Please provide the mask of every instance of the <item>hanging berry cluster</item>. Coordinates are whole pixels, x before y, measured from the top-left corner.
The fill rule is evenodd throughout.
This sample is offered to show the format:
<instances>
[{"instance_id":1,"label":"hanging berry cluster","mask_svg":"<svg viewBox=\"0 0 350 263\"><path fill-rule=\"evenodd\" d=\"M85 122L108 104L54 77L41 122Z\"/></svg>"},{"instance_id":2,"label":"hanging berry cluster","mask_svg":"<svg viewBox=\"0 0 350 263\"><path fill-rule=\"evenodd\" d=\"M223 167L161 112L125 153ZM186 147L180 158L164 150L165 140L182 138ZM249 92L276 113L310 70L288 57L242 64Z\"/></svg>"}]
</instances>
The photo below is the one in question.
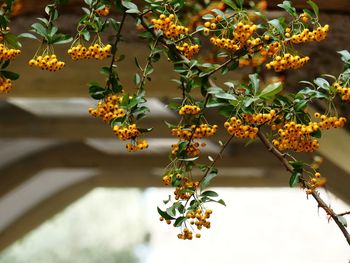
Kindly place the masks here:
<instances>
[{"instance_id":1,"label":"hanging berry cluster","mask_svg":"<svg viewBox=\"0 0 350 263\"><path fill-rule=\"evenodd\" d=\"M87 3L87 7L82 9L85 13L85 15L79 22L77 26L77 34L72 44L67 53L70 55L73 60L93 59L102 60L107 58L111 56L112 48L111 44L104 45L101 39L100 34L105 30L109 20L100 18L103 17L108 16L111 7L100 3L100 1L91 1ZM94 37L91 42L91 38L92 34Z\"/></svg>"},{"instance_id":2,"label":"hanging berry cluster","mask_svg":"<svg viewBox=\"0 0 350 263\"><path fill-rule=\"evenodd\" d=\"M10 19L13 9L13 1L6 1L6 3L0 3L0 12L1 16L0 23L0 93L8 93L12 88L13 81L19 78L19 74L18 74L7 69L13 60L15 60L21 53L20 49L21 45L17 39L17 36L11 33L10 24Z\"/></svg>"},{"instance_id":3,"label":"hanging berry cluster","mask_svg":"<svg viewBox=\"0 0 350 263\"><path fill-rule=\"evenodd\" d=\"M53 72L57 71L61 69L65 66L65 62L61 61L58 60L55 54L51 54L53 55L38 56L34 59L32 59L28 62L30 66L32 66L40 68L40 69L49 71Z\"/></svg>"},{"instance_id":4,"label":"hanging berry cluster","mask_svg":"<svg viewBox=\"0 0 350 263\"><path fill-rule=\"evenodd\" d=\"M350 101L350 87L342 86L337 82L335 84L334 82L334 87L335 87L337 92L341 95L341 99L344 101Z\"/></svg>"},{"instance_id":5,"label":"hanging berry cluster","mask_svg":"<svg viewBox=\"0 0 350 263\"><path fill-rule=\"evenodd\" d=\"M101 118L104 122L109 123L114 119L117 118L123 117L125 116L125 112L122 108L121 109L119 104L122 97L121 97L117 95L109 95L102 101L98 102L98 103L96 108L90 108L89 111L90 114L95 117Z\"/></svg>"},{"instance_id":6,"label":"hanging berry cluster","mask_svg":"<svg viewBox=\"0 0 350 263\"><path fill-rule=\"evenodd\" d=\"M14 60L21 52L19 49L7 48L5 44L0 43L0 61Z\"/></svg>"},{"instance_id":7,"label":"hanging berry cluster","mask_svg":"<svg viewBox=\"0 0 350 263\"><path fill-rule=\"evenodd\" d=\"M91 59L93 58L98 60L102 60L110 56L111 54L111 50L112 47L109 43L105 46L100 46L99 44L95 44L91 46L87 47L83 46L82 44L77 44L79 45L74 46L69 49L68 48L68 53L71 57L74 60Z\"/></svg>"},{"instance_id":8,"label":"hanging berry cluster","mask_svg":"<svg viewBox=\"0 0 350 263\"><path fill-rule=\"evenodd\" d=\"M3 93L7 93L11 90L12 86L12 82L11 80L6 78L2 76L0 76L0 92Z\"/></svg>"},{"instance_id":9,"label":"hanging berry cluster","mask_svg":"<svg viewBox=\"0 0 350 263\"><path fill-rule=\"evenodd\" d=\"M328 117L325 115L320 115L319 113L315 113L315 118L320 118L321 122L311 122L307 125L303 124L298 124L292 121L287 123L280 129L278 131L279 138L273 140L273 143L279 150L284 151L288 149L291 149L298 152L312 152L318 149L320 145L317 139L313 137L313 134L319 131L319 129L341 128L345 126L346 120L344 117L336 118L338 117Z\"/></svg>"},{"instance_id":10,"label":"hanging berry cluster","mask_svg":"<svg viewBox=\"0 0 350 263\"><path fill-rule=\"evenodd\" d=\"M155 31L156 30L161 30L166 38L173 39L174 39L184 34L188 34L189 30L189 29L183 26L177 25L175 21L174 23L175 15L171 14L168 16L164 15L166 14L161 14L158 19L152 19L151 21L154 26Z\"/></svg>"}]
</instances>

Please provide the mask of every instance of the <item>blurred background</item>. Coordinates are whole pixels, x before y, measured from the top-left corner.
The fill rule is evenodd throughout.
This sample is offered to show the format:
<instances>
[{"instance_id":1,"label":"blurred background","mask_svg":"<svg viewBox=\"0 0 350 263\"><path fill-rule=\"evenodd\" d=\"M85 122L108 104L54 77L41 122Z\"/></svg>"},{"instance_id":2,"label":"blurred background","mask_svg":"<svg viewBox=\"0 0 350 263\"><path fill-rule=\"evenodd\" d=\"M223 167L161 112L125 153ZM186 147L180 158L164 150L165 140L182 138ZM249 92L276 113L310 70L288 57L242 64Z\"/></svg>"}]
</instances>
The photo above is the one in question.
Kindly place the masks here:
<instances>
[{"instance_id":1,"label":"blurred background","mask_svg":"<svg viewBox=\"0 0 350 263\"><path fill-rule=\"evenodd\" d=\"M214 206L212 228L204 232L200 240L184 241L176 239L177 230L159 221L156 209L174 190L161 187L161 177L167 162L170 145L175 142L164 122L176 123L176 113L166 108L166 102L180 94L171 79L178 77L164 57L156 65L152 80L147 86L148 102L151 112L143 121L142 126L155 128L149 138L150 150L138 153L127 153L107 125L89 116L88 110L97 103L88 97L87 83L93 80L104 81L98 70L109 61L91 61L73 62L66 55L67 46L60 47L55 51L66 63L64 70L54 73L43 72L27 65L40 43L33 40L23 40L22 54L10 67L21 75L10 94L1 95L0 106L0 262L113 262L124 263L192 262L256 262L267 263L294 262L349 263L350 250L340 231L317 206L313 200L308 200L301 190L287 188L289 176L277 160L258 142L246 146L244 141L233 141L218 164L219 175L212 184L227 203L227 207ZM328 40L320 43L312 43L302 48L304 54L312 58L311 62L301 70L278 76L287 80L286 89L295 90L300 88L299 80L311 80L323 73L338 75L343 67L336 50L350 49L350 5L348 0L319 1L322 25L328 23L331 29ZM323 158L321 171L327 178L327 188L322 194L337 212L350 211L350 145L349 126L345 129L328 131L321 140L321 150L312 156L297 155L310 163L315 156ZM124 38L120 51L128 56L119 65L119 75L127 91L134 92L132 81L135 70L134 56L143 62L148 52L147 45L139 39L131 18L123 32ZM35 18L42 15L46 1L18 1L18 14L13 19L11 30L16 34L28 31ZM80 15L82 1L70 0L70 4L63 7L60 25L64 32L73 34ZM203 159L220 151L218 140L228 138L222 128L214 139L208 140ZM269 1L269 16L274 17L283 14L276 8L277 0ZM249 69L242 69L228 77L245 80ZM210 123L224 123L216 112L208 112ZM349 105L339 104L339 114L349 119ZM304 1L293 1L298 8L305 8ZM324 106L314 104L310 109L322 111Z\"/></svg>"}]
</instances>

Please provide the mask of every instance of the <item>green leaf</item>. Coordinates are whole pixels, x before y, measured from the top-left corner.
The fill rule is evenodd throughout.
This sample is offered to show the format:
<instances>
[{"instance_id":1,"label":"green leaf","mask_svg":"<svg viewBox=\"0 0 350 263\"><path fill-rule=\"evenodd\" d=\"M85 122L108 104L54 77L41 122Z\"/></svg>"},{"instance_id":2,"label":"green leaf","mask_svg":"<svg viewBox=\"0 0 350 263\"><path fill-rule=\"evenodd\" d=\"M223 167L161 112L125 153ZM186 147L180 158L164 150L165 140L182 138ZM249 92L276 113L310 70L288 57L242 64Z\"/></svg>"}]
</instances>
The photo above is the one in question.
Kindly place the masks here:
<instances>
[{"instance_id":1,"label":"green leaf","mask_svg":"<svg viewBox=\"0 0 350 263\"><path fill-rule=\"evenodd\" d=\"M347 227L347 221L345 217L343 216L337 216L337 217L341 224L345 227Z\"/></svg>"},{"instance_id":2,"label":"green leaf","mask_svg":"<svg viewBox=\"0 0 350 263\"><path fill-rule=\"evenodd\" d=\"M294 171L301 173L303 172L304 163L299 161L290 161L289 164L293 167Z\"/></svg>"},{"instance_id":3,"label":"green leaf","mask_svg":"<svg viewBox=\"0 0 350 263\"><path fill-rule=\"evenodd\" d=\"M277 94L282 91L283 88L282 83L278 82L279 83L274 83L270 84L263 89L260 94L259 97L265 99L269 99L276 95Z\"/></svg>"},{"instance_id":4,"label":"green leaf","mask_svg":"<svg viewBox=\"0 0 350 263\"><path fill-rule=\"evenodd\" d=\"M105 98L106 94L106 89L100 86L96 85L93 85L89 86L89 93L92 98L98 100Z\"/></svg>"},{"instance_id":5,"label":"green leaf","mask_svg":"<svg viewBox=\"0 0 350 263\"><path fill-rule=\"evenodd\" d=\"M47 31L46 29L42 24L38 23L33 23L35 24L31 24L33 25L31 26L34 32L35 32L41 36L47 39Z\"/></svg>"},{"instance_id":6,"label":"green leaf","mask_svg":"<svg viewBox=\"0 0 350 263\"><path fill-rule=\"evenodd\" d=\"M106 67L102 67L100 71L100 73L106 76L109 76L110 74L110 67L104 66Z\"/></svg>"},{"instance_id":7,"label":"green leaf","mask_svg":"<svg viewBox=\"0 0 350 263\"><path fill-rule=\"evenodd\" d=\"M126 13L140 13L140 11L138 9L137 5L136 5L130 1L123 0L122 3L123 6L127 9Z\"/></svg>"},{"instance_id":8,"label":"green leaf","mask_svg":"<svg viewBox=\"0 0 350 263\"><path fill-rule=\"evenodd\" d=\"M214 94L215 97L228 100L232 100L237 101L237 97L235 95L223 92L219 92L219 93Z\"/></svg>"},{"instance_id":9,"label":"green leaf","mask_svg":"<svg viewBox=\"0 0 350 263\"><path fill-rule=\"evenodd\" d=\"M201 19L206 20L211 20L216 18L211 14L207 14L201 17L203 18Z\"/></svg>"},{"instance_id":10,"label":"green leaf","mask_svg":"<svg viewBox=\"0 0 350 263\"><path fill-rule=\"evenodd\" d=\"M17 80L19 78L19 74L15 73L16 72L6 71L0 71L0 75L2 75L6 78L10 79L11 80Z\"/></svg>"},{"instance_id":11,"label":"green leaf","mask_svg":"<svg viewBox=\"0 0 350 263\"><path fill-rule=\"evenodd\" d=\"M84 0L84 1L87 5L91 6L94 0Z\"/></svg>"},{"instance_id":12,"label":"green leaf","mask_svg":"<svg viewBox=\"0 0 350 263\"><path fill-rule=\"evenodd\" d=\"M18 34L18 38L28 38L37 40L38 38L34 35L30 33L23 33L19 35Z\"/></svg>"},{"instance_id":13,"label":"green leaf","mask_svg":"<svg viewBox=\"0 0 350 263\"><path fill-rule=\"evenodd\" d=\"M136 86L137 85L138 86L141 82L141 78L139 74L137 72L134 76L134 79L133 80Z\"/></svg>"},{"instance_id":14,"label":"green leaf","mask_svg":"<svg viewBox=\"0 0 350 263\"><path fill-rule=\"evenodd\" d=\"M216 202L222 205L226 206L226 204L223 199L221 199Z\"/></svg>"},{"instance_id":15,"label":"green leaf","mask_svg":"<svg viewBox=\"0 0 350 263\"><path fill-rule=\"evenodd\" d=\"M223 1L226 5L230 7L234 10L238 9L237 8L237 5L231 0L223 0Z\"/></svg>"},{"instance_id":16,"label":"green leaf","mask_svg":"<svg viewBox=\"0 0 350 263\"><path fill-rule=\"evenodd\" d=\"M318 5L314 2L310 0L306 2L312 7L310 8L312 8L315 15L318 16L319 14L319 10Z\"/></svg>"},{"instance_id":17,"label":"green leaf","mask_svg":"<svg viewBox=\"0 0 350 263\"><path fill-rule=\"evenodd\" d=\"M19 48L21 47L21 44L18 42L17 37L16 35L9 33L8 32L5 36L5 42L11 46L18 49Z\"/></svg>"},{"instance_id":18,"label":"green leaf","mask_svg":"<svg viewBox=\"0 0 350 263\"><path fill-rule=\"evenodd\" d=\"M298 113L298 111L302 111L306 108L308 101L304 100L302 100L297 103L296 104L294 107L294 108Z\"/></svg>"},{"instance_id":19,"label":"green leaf","mask_svg":"<svg viewBox=\"0 0 350 263\"><path fill-rule=\"evenodd\" d=\"M163 203L166 204L170 202L171 200L171 195L169 195L167 200L163 200Z\"/></svg>"},{"instance_id":20,"label":"green leaf","mask_svg":"<svg viewBox=\"0 0 350 263\"><path fill-rule=\"evenodd\" d=\"M218 168L212 167L205 178L202 181L200 187L201 191L206 188L207 188L207 187L213 178L215 178L218 174L218 170L216 169Z\"/></svg>"},{"instance_id":21,"label":"green leaf","mask_svg":"<svg viewBox=\"0 0 350 263\"><path fill-rule=\"evenodd\" d=\"M237 5L242 9L243 8L244 0L236 0Z\"/></svg>"},{"instance_id":22,"label":"green leaf","mask_svg":"<svg viewBox=\"0 0 350 263\"><path fill-rule=\"evenodd\" d=\"M58 29L56 26L51 26L53 27L50 27L47 31L48 36L52 37L53 36L57 33Z\"/></svg>"},{"instance_id":23,"label":"green leaf","mask_svg":"<svg viewBox=\"0 0 350 263\"><path fill-rule=\"evenodd\" d=\"M138 130L142 133L147 133L152 131L154 129L152 128L138 128Z\"/></svg>"},{"instance_id":24,"label":"green leaf","mask_svg":"<svg viewBox=\"0 0 350 263\"><path fill-rule=\"evenodd\" d=\"M225 13L218 9L215 9L211 10L211 11L220 16L224 19L223 20L227 21L225 14Z\"/></svg>"},{"instance_id":25,"label":"green leaf","mask_svg":"<svg viewBox=\"0 0 350 263\"><path fill-rule=\"evenodd\" d=\"M71 36L63 34L58 34L53 37L52 37L51 41L48 42L51 44L64 44L69 43L74 39Z\"/></svg>"},{"instance_id":26,"label":"green leaf","mask_svg":"<svg viewBox=\"0 0 350 263\"><path fill-rule=\"evenodd\" d=\"M81 33L85 41L89 41L91 36L89 31L87 30L83 30Z\"/></svg>"},{"instance_id":27,"label":"green leaf","mask_svg":"<svg viewBox=\"0 0 350 263\"><path fill-rule=\"evenodd\" d=\"M342 61L346 63L350 63L350 54L348 50L344 50L336 52L339 53L341 56Z\"/></svg>"},{"instance_id":28,"label":"green leaf","mask_svg":"<svg viewBox=\"0 0 350 263\"><path fill-rule=\"evenodd\" d=\"M1 65L1 69L3 69L7 68L10 64L10 60L6 60L8 61L4 61L3 63L0 63Z\"/></svg>"},{"instance_id":29,"label":"green leaf","mask_svg":"<svg viewBox=\"0 0 350 263\"><path fill-rule=\"evenodd\" d=\"M284 29L280 21L281 20L275 19L271 20L268 23L274 27L279 33L280 35L284 35Z\"/></svg>"},{"instance_id":30,"label":"green leaf","mask_svg":"<svg viewBox=\"0 0 350 263\"><path fill-rule=\"evenodd\" d=\"M310 134L312 137L317 138L321 138L322 137L322 133L320 129L317 129L316 131Z\"/></svg>"},{"instance_id":31,"label":"green leaf","mask_svg":"<svg viewBox=\"0 0 350 263\"><path fill-rule=\"evenodd\" d=\"M188 142L182 142L178 144L178 148L177 155L178 155L180 156L186 152L186 147L187 149Z\"/></svg>"},{"instance_id":32,"label":"green leaf","mask_svg":"<svg viewBox=\"0 0 350 263\"><path fill-rule=\"evenodd\" d=\"M216 94L224 92L224 90L219 87L211 87L207 89L207 93L212 94Z\"/></svg>"},{"instance_id":33,"label":"green leaf","mask_svg":"<svg viewBox=\"0 0 350 263\"><path fill-rule=\"evenodd\" d=\"M213 108L222 106L227 105L227 102L223 100L210 97L208 100L207 107L208 108ZM230 101L230 103L234 103L234 101Z\"/></svg>"},{"instance_id":34,"label":"green leaf","mask_svg":"<svg viewBox=\"0 0 350 263\"><path fill-rule=\"evenodd\" d=\"M258 92L260 85L260 80L258 74L250 74L249 77L250 80L254 91L254 95L255 94Z\"/></svg>"},{"instance_id":35,"label":"green leaf","mask_svg":"<svg viewBox=\"0 0 350 263\"><path fill-rule=\"evenodd\" d=\"M172 205L172 206L166 209L166 212L169 216L174 217L176 216L176 209L174 205Z\"/></svg>"},{"instance_id":36,"label":"green leaf","mask_svg":"<svg viewBox=\"0 0 350 263\"><path fill-rule=\"evenodd\" d=\"M236 107L232 105L227 105L225 106L224 106L219 109L219 113L226 118L227 118L231 117L233 112L235 111Z\"/></svg>"},{"instance_id":37,"label":"green leaf","mask_svg":"<svg viewBox=\"0 0 350 263\"><path fill-rule=\"evenodd\" d=\"M283 1L283 3L282 4L278 4L277 6L284 9L286 11L292 16L295 17L299 16L298 15L295 8L292 6L290 1Z\"/></svg>"},{"instance_id":38,"label":"green leaf","mask_svg":"<svg viewBox=\"0 0 350 263\"><path fill-rule=\"evenodd\" d=\"M218 197L219 196L215 191L211 191L209 190L204 192L200 195L202 196L211 197Z\"/></svg>"},{"instance_id":39,"label":"green leaf","mask_svg":"<svg viewBox=\"0 0 350 263\"><path fill-rule=\"evenodd\" d=\"M180 158L177 160L182 161L189 162L197 160L199 157L200 156L194 156L196 157L181 159Z\"/></svg>"},{"instance_id":40,"label":"green leaf","mask_svg":"<svg viewBox=\"0 0 350 263\"><path fill-rule=\"evenodd\" d=\"M115 118L111 121L110 125L113 129L114 126L121 126L125 120L126 119L126 115L122 117Z\"/></svg>"},{"instance_id":41,"label":"green leaf","mask_svg":"<svg viewBox=\"0 0 350 263\"><path fill-rule=\"evenodd\" d=\"M330 87L330 85L328 81L322 78L316 78L314 81L314 82L317 86L322 88L328 91Z\"/></svg>"},{"instance_id":42,"label":"green leaf","mask_svg":"<svg viewBox=\"0 0 350 263\"><path fill-rule=\"evenodd\" d=\"M188 219L185 217L178 217L175 221L173 225L175 226L173 227L179 227Z\"/></svg>"},{"instance_id":43,"label":"green leaf","mask_svg":"<svg viewBox=\"0 0 350 263\"><path fill-rule=\"evenodd\" d=\"M175 9L180 9L184 6L185 0L173 0L171 3L171 5L173 5Z\"/></svg>"},{"instance_id":44,"label":"green leaf","mask_svg":"<svg viewBox=\"0 0 350 263\"><path fill-rule=\"evenodd\" d=\"M166 220L171 220L175 219L175 218L169 215L164 211L163 211L158 207L157 206L157 210L160 216L161 216Z\"/></svg>"},{"instance_id":45,"label":"green leaf","mask_svg":"<svg viewBox=\"0 0 350 263\"><path fill-rule=\"evenodd\" d=\"M251 107L250 106L251 104L255 102L258 98L254 97L245 97L243 101L244 102L243 104L245 108Z\"/></svg>"},{"instance_id":46,"label":"green leaf","mask_svg":"<svg viewBox=\"0 0 350 263\"><path fill-rule=\"evenodd\" d=\"M298 185L300 181L300 178L302 174L298 172L294 171L291 176L289 181L289 185L290 187L294 187Z\"/></svg>"}]
</instances>

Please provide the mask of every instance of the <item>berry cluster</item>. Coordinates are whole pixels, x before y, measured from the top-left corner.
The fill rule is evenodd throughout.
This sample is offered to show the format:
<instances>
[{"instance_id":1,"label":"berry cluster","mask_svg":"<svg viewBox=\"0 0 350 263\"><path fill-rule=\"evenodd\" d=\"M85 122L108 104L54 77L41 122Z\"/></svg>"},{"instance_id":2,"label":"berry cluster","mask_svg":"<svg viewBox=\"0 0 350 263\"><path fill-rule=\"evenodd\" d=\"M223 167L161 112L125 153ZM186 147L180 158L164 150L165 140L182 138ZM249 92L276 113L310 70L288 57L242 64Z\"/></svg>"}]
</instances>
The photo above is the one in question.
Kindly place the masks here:
<instances>
[{"instance_id":1,"label":"berry cluster","mask_svg":"<svg viewBox=\"0 0 350 263\"><path fill-rule=\"evenodd\" d=\"M190 222L191 225L195 225L199 231L200 230L201 230L203 226L207 228L210 228L210 222L206 219L209 219L211 214L212 214L212 210L210 209L205 210L200 208L199 208L195 211L191 211L186 214L186 216L188 219L192 219Z\"/></svg>"},{"instance_id":2,"label":"berry cluster","mask_svg":"<svg viewBox=\"0 0 350 263\"><path fill-rule=\"evenodd\" d=\"M269 62L271 63L266 64L266 68L270 70L271 69L273 68L276 72L279 72L284 71L290 69L297 69L305 65L310 59L308 56L304 57L301 57L297 55L295 56L289 53L285 53L282 57L280 56L276 56L273 61Z\"/></svg>"},{"instance_id":3,"label":"berry cluster","mask_svg":"<svg viewBox=\"0 0 350 263\"><path fill-rule=\"evenodd\" d=\"M100 8L96 10L96 13L100 16L107 16L110 12L110 8L109 6L105 6L102 8Z\"/></svg>"},{"instance_id":4,"label":"berry cluster","mask_svg":"<svg viewBox=\"0 0 350 263\"><path fill-rule=\"evenodd\" d=\"M314 117L321 120L318 124L319 127L323 129L338 128L343 128L346 122L346 118L342 117L338 118L339 117L329 117L325 115L321 115L320 113L316 112L314 115Z\"/></svg>"},{"instance_id":5,"label":"berry cluster","mask_svg":"<svg viewBox=\"0 0 350 263\"><path fill-rule=\"evenodd\" d=\"M268 123L276 116L276 111L272 109L269 113L248 114L244 114L243 117L245 120L247 122L251 124L259 125L263 124Z\"/></svg>"},{"instance_id":6,"label":"berry cluster","mask_svg":"<svg viewBox=\"0 0 350 263\"><path fill-rule=\"evenodd\" d=\"M154 26L155 31L156 30L161 30L166 38L175 38L182 34L187 34L189 31L189 29L183 26L179 26L174 23L175 16L172 13L168 16L161 14L159 18L160 19L152 19L151 21Z\"/></svg>"},{"instance_id":7,"label":"berry cluster","mask_svg":"<svg viewBox=\"0 0 350 263\"><path fill-rule=\"evenodd\" d=\"M240 49L240 46L236 44L236 42L234 40L227 38L211 37L210 40L211 43L219 48L224 48L232 51L236 51Z\"/></svg>"},{"instance_id":8,"label":"berry cluster","mask_svg":"<svg viewBox=\"0 0 350 263\"><path fill-rule=\"evenodd\" d=\"M132 124L125 127L116 125L113 128L113 132L117 135L119 139L124 141L127 140L134 139L139 136L141 135L141 133L137 127L136 124Z\"/></svg>"},{"instance_id":9,"label":"berry cluster","mask_svg":"<svg viewBox=\"0 0 350 263\"><path fill-rule=\"evenodd\" d=\"M225 122L224 125L224 126L230 135L232 135L238 138L249 138L254 139L259 129L256 127L248 125L244 125L241 120L236 118L237 117L231 117L230 120Z\"/></svg>"},{"instance_id":10,"label":"berry cluster","mask_svg":"<svg viewBox=\"0 0 350 263\"><path fill-rule=\"evenodd\" d=\"M199 113L201 109L199 109L201 108L195 105L185 105L178 111L179 115L195 115Z\"/></svg>"},{"instance_id":11,"label":"berry cluster","mask_svg":"<svg viewBox=\"0 0 350 263\"><path fill-rule=\"evenodd\" d=\"M321 174L318 172L316 172L310 179L309 184L308 182L306 193L308 194L312 194L312 193L316 188L321 187L326 184L326 180L325 178L321 178Z\"/></svg>"},{"instance_id":12,"label":"berry cluster","mask_svg":"<svg viewBox=\"0 0 350 263\"><path fill-rule=\"evenodd\" d=\"M281 44L278 42L274 42L270 44L269 44L266 49L261 49L260 53L262 56L266 56L266 55L270 56L274 56L281 48ZM270 37L267 35L265 35L265 40L266 40Z\"/></svg>"},{"instance_id":13,"label":"berry cluster","mask_svg":"<svg viewBox=\"0 0 350 263\"><path fill-rule=\"evenodd\" d=\"M211 126L207 124L200 124L199 126L193 125L187 128L180 127L171 129L171 132L173 136L187 140L194 139L200 139L204 137L210 137L214 135L216 133L218 126L216 125Z\"/></svg>"},{"instance_id":14,"label":"berry cluster","mask_svg":"<svg viewBox=\"0 0 350 263\"><path fill-rule=\"evenodd\" d=\"M311 122L307 125L303 124L298 124L292 121L285 124L282 128L278 130L279 138L272 141L273 144L281 151L288 150L286 149L291 149L298 152L313 152L319 148L319 144L318 140L312 137L312 133L316 132L320 128L317 122Z\"/></svg>"},{"instance_id":15,"label":"berry cluster","mask_svg":"<svg viewBox=\"0 0 350 263\"><path fill-rule=\"evenodd\" d=\"M52 54L52 55L39 56L30 60L29 63L30 66L33 66L41 68L43 70L47 70L52 72L57 71L63 68L65 64L65 62L61 61L58 60L56 56L57 55Z\"/></svg>"},{"instance_id":16,"label":"berry cluster","mask_svg":"<svg viewBox=\"0 0 350 263\"><path fill-rule=\"evenodd\" d=\"M97 107L95 108L91 108L90 107L89 112L92 116L101 118L104 122L108 123L112 120L116 118L123 117L125 114L124 110L119 107L120 97L116 95L110 95L103 101L98 102Z\"/></svg>"},{"instance_id":17,"label":"berry cluster","mask_svg":"<svg viewBox=\"0 0 350 263\"><path fill-rule=\"evenodd\" d=\"M205 29L204 30L204 34L209 34L211 28L213 30L217 29L217 24L215 23L220 22L223 20L223 17L219 15L217 15L217 16L209 21L205 22L204 25Z\"/></svg>"},{"instance_id":18,"label":"berry cluster","mask_svg":"<svg viewBox=\"0 0 350 263\"><path fill-rule=\"evenodd\" d=\"M253 54L262 49L262 47L263 47L261 38L257 37L259 38L248 39L246 43L248 50L247 50L249 54Z\"/></svg>"},{"instance_id":19,"label":"berry cluster","mask_svg":"<svg viewBox=\"0 0 350 263\"><path fill-rule=\"evenodd\" d=\"M206 143L202 143L200 144L197 142L193 143L192 143L187 146L186 151L187 156L198 156L201 152L202 151L198 148L201 146L201 147L205 147L206 145ZM171 146L172 150L171 154L175 155L177 154L179 147L179 145L177 144L172 144Z\"/></svg>"},{"instance_id":20,"label":"berry cluster","mask_svg":"<svg viewBox=\"0 0 350 263\"><path fill-rule=\"evenodd\" d=\"M12 82L11 80L6 78L2 76L0 76L0 93L7 93L11 90L12 86Z\"/></svg>"},{"instance_id":21,"label":"berry cluster","mask_svg":"<svg viewBox=\"0 0 350 263\"><path fill-rule=\"evenodd\" d=\"M191 192L194 192L198 188L200 183L198 181L192 180L191 180L187 177L182 177L184 178L180 179L180 185L176 187L175 192L174 190L175 199L177 200L181 199L182 200L189 200L192 195Z\"/></svg>"},{"instance_id":22,"label":"berry cluster","mask_svg":"<svg viewBox=\"0 0 350 263\"><path fill-rule=\"evenodd\" d=\"M112 47L109 43L105 46L99 44L95 44L91 46L87 47L86 47L81 44L79 44L75 46L70 48L67 53L70 55L73 60L89 59L93 58L95 59L102 60L110 56L111 54Z\"/></svg>"},{"instance_id":23,"label":"berry cluster","mask_svg":"<svg viewBox=\"0 0 350 263\"><path fill-rule=\"evenodd\" d=\"M242 47L257 29L257 26L254 24L245 24L241 22L240 21L237 25L235 30L233 34L233 39L241 44Z\"/></svg>"},{"instance_id":24,"label":"berry cluster","mask_svg":"<svg viewBox=\"0 0 350 263\"><path fill-rule=\"evenodd\" d=\"M258 26L254 25L246 24L239 22L236 27L234 33L233 31L233 35L232 39L223 37L219 38L220 37L212 37L210 38L210 42L214 45L220 48L224 48L232 51L236 51L242 48L247 43L250 49L251 49L260 44L261 39L257 39L249 40L249 44L248 44L248 40L256 30ZM213 30L213 24L212 22L211 27Z\"/></svg>"},{"instance_id":25,"label":"berry cluster","mask_svg":"<svg viewBox=\"0 0 350 263\"><path fill-rule=\"evenodd\" d=\"M196 45L192 45L187 43L183 43L182 45L176 45L176 49L180 51L186 58L190 59L196 54L199 52L199 45L195 44Z\"/></svg>"},{"instance_id":26,"label":"berry cluster","mask_svg":"<svg viewBox=\"0 0 350 263\"><path fill-rule=\"evenodd\" d=\"M182 200L189 200L192 195L191 193L192 193L198 188L200 183L198 181L190 179L188 176L184 176L182 171L180 170L175 170L173 171L168 171L162 178L163 184L167 186L171 185L176 187L175 192L174 190L175 199L177 200L181 199Z\"/></svg>"},{"instance_id":27,"label":"berry cluster","mask_svg":"<svg viewBox=\"0 0 350 263\"><path fill-rule=\"evenodd\" d=\"M189 228L184 228L182 233L180 233L177 235L179 239L188 240L192 240L193 238L193 232L188 229ZM200 238L200 235L199 236Z\"/></svg>"},{"instance_id":28,"label":"berry cluster","mask_svg":"<svg viewBox=\"0 0 350 263\"><path fill-rule=\"evenodd\" d=\"M292 43L297 44L313 41L320 41L324 40L327 36L329 29L329 25L324 25L326 26L316 28L315 30L311 31L308 29L304 29L301 33L294 35L291 36L291 39ZM286 31L286 37L290 37L290 28L287 28Z\"/></svg>"},{"instance_id":29,"label":"berry cluster","mask_svg":"<svg viewBox=\"0 0 350 263\"><path fill-rule=\"evenodd\" d=\"M341 99L345 101L350 101L350 87L342 87L339 83L335 82L337 83L334 83L334 87L336 88L337 92L341 94Z\"/></svg>"},{"instance_id":30,"label":"berry cluster","mask_svg":"<svg viewBox=\"0 0 350 263\"><path fill-rule=\"evenodd\" d=\"M147 149L148 147L148 142L145 140L137 140L136 142L127 144L126 147L126 149L130 152L135 152L140 150Z\"/></svg>"},{"instance_id":31,"label":"berry cluster","mask_svg":"<svg viewBox=\"0 0 350 263\"><path fill-rule=\"evenodd\" d=\"M21 52L20 50L16 49L8 49L4 44L0 44L0 59L1 61L12 60L16 58Z\"/></svg>"}]
</instances>

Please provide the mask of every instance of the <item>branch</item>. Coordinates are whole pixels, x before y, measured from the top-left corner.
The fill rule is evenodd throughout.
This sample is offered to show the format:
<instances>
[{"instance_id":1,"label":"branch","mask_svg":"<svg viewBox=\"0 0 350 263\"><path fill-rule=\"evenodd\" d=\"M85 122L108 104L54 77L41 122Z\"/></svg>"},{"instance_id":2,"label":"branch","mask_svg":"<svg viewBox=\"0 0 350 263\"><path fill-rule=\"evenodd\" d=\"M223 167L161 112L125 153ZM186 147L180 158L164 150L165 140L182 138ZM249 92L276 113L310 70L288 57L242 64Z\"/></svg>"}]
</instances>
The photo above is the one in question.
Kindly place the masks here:
<instances>
[{"instance_id":1,"label":"branch","mask_svg":"<svg viewBox=\"0 0 350 263\"><path fill-rule=\"evenodd\" d=\"M333 211L333 209L328 206L323 199L322 199L317 191L313 191L311 194L318 204L318 206L322 208L326 213L328 215L333 219L339 228L342 232L348 243L350 246L350 235L349 233L345 227L339 219L337 214ZM264 145L271 153L275 155L277 159L281 162L288 172L292 173L293 172L293 168L290 164L286 158L286 156L277 149L267 138L261 130L259 130L258 134L257 134L259 138Z\"/></svg>"},{"instance_id":2,"label":"branch","mask_svg":"<svg viewBox=\"0 0 350 263\"><path fill-rule=\"evenodd\" d=\"M112 59L111 57L111 62L109 68L109 75L108 80L110 80L112 76L112 70L114 65L117 52L118 48L118 43L120 42L121 32L126 18L126 14L124 11L122 17L117 33L116 31L115 39L116 38L114 43L113 44L112 48L113 52Z\"/></svg>"},{"instance_id":3,"label":"branch","mask_svg":"<svg viewBox=\"0 0 350 263\"><path fill-rule=\"evenodd\" d=\"M219 151L214 159L210 165L207 169L202 177L199 181L200 184L205 178L216 163L219 159L220 158L221 158L224 151L231 141L233 139L234 135L231 135L229 138L222 147L220 151Z\"/></svg>"},{"instance_id":4,"label":"branch","mask_svg":"<svg viewBox=\"0 0 350 263\"><path fill-rule=\"evenodd\" d=\"M350 214L350 211L346 211L348 212L344 212L337 215L337 216L341 216L348 215Z\"/></svg>"}]
</instances>

